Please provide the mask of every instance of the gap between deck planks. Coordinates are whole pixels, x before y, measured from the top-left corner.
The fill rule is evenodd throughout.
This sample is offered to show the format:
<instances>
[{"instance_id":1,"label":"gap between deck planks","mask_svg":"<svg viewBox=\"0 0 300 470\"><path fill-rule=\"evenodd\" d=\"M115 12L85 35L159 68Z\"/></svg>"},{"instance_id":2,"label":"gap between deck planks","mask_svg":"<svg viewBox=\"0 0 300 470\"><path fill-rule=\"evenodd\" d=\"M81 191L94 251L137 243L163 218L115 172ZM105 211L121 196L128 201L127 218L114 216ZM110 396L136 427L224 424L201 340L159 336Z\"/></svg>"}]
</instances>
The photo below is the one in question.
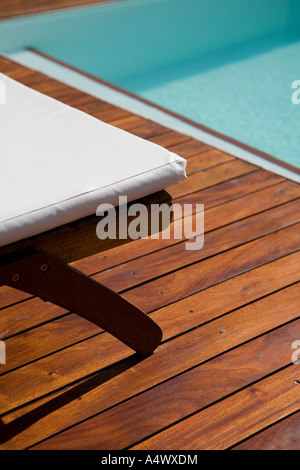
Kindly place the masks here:
<instances>
[{"instance_id":1,"label":"gap between deck planks","mask_svg":"<svg viewBox=\"0 0 300 470\"><path fill-rule=\"evenodd\" d=\"M129 113L0 57L0 71L23 83L118 127L159 144L187 158L189 179L168 189L176 203L206 204L205 245L201 252L184 251L184 242L173 240L141 240L74 263L76 267L116 290L148 312L163 327L164 341L155 354L143 360L105 332L86 321L53 305L6 288L0 289L0 332L7 342L8 364L0 369L1 420L0 435L7 448L154 448L175 448L179 438L185 448L232 448L245 440L240 446L272 444L271 434L263 428L276 429L288 436L297 423L293 418L299 407L299 389L295 382L299 369L291 363L291 342L299 338L300 186L207 146L196 140ZM300 448L299 439L291 444ZM227 433L233 425L234 432Z\"/></svg>"},{"instance_id":2,"label":"gap between deck planks","mask_svg":"<svg viewBox=\"0 0 300 470\"><path fill-rule=\"evenodd\" d=\"M133 293L139 292L144 286L138 287L141 276L131 276L132 273L141 271L142 275L146 275L151 284L146 284L145 300L148 298L152 285L157 286L157 282L166 284L165 279L161 279L155 283L154 278L158 277L159 269L164 274L168 274L168 266L170 271L174 271L176 267L181 269L180 274L184 280L187 272L197 270L198 262L206 259L207 261L201 265L203 271L208 273L211 268L218 265L218 260L221 260L220 267L225 257L230 258L233 254L257 250L261 247L267 246L277 238L277 242L288 237L290 250L293 245L297 247L299 224L299 216L295 209L298 204L298 200L293 203L287 204L281 207L236 223L232 226L221 229L207 235L205 247L200 251L194 251L192 256L187 259L183 257L186 252L182 243L170 248L163 254L159 251L133 261L116 267L92 276L97 280L116 290L124 290L128 283L128 279L137 277L136 288ZM20 303L6 310L6 315L0 319L0 326L2 330L1 337L4 339L20 331L20 327L26 328L26 318L21 317L20 322L10 321L16 311L22 312L24 306ZM49 310L50 318L54 311L59 313L65 310L48 304L44 304L43 314L44 318ZM36 306L39 310L40 301L33 298L29 303L33 313ZM163 303L163 291L153 291L153 296ZM195 293L200 287L194 287L190 285L189 289L185 294ZM283 244L280 252L279 248L276 255L284 255L287 247ZM127 264L132 268L133 263L136 271L127 270ZM221 256L221 252L231 249L228 253ZM272 258L272 246L269 246L271 260ZM225 238L220 245L220 237ZM10 297L15 292L10 289ZM244 247L241 243L250 242ZM266 251L264 261L268 260ZM162 262L165 258L167 252L167 261ZM122 267L125 272L125 277L122 272ZM150 301L153 301L152 297L150 293ZM114 277L117 270L118 276ZM27 303L24 308L29 308ZM216 255L216 258L208 259Z\"/></svg>"},{"instance_id":3,"label":"gap between deck planks","mask_svg":"<svg viewBox=\"0 0 300 470\"><path fill-rule=\"evenodd\" d=\"M244 274L239 277L240 284L236 283L237 277L211 287L194 295L153 312L151 316L163 326L165 340L169 339L209 321L235 308L241 307L245 303L251 302L257 299L297 282L297 265L300 259L300 252L298 251L287 258L283 258ZM80 318L73 314L69 315L59 315L60 312L56 311L56 317L49 323L37 325L30 335L26 333L17 336L13 336L7 340L7 347L12 350L10 363L2 368L3 373L50 354L64 347L68 347L89 337L99 334L101 330L97 327ZM261 283L268 270L272 276L272 282L265 282L264 288L253 288L246 291L247 283L256 281ZM225 301L219 306L214 298L218 295L224 296L230 289L236 296L236 300ZM210 302L209 306L199 309L198 303ZM280 274L285 274L285 280L277 279ZM37 351L33 345L42 343ZM91 367L97 368L97 361ZM5 382L0 377L0 383ZM101 342L101 337L96 340ZM30 304L29 309L33 309Z\"/></svg>"},{"instance_id":4,"label":"gap between deck planks","mask_svg":"<svg viewBox=\"0 0 300 470\"><path fill-rule=\"evenodd\" d=\"M143 361L132 364L133 357L129 357L129 366L125 363L114 371L105 371L97 377L87 380L86 385L79 385L76 396L76 387L71 391L63 391L59 396L51 396L45 401L40 402L5 417L7 424L18 416L23 416L23 420L16 424L20 432L10 442L10 446L30 445L36 438L43 439L60 428L69 427L79 419L86 419L88 413L92 416L144 390L205 362L204 369L210 368L211 394L214 390L213 385L216 379L215 364L206 361L250 339L293 319L293 314L286 317L280 306L280 302L286 293L281 290L273 301L272 296L261 300L258 308L265 308L271 305L266 322L262 315L256 318L256 304L251 304L233 314L203 326L201 336L196 329L160 347L157 353ZM269 334L256 342L251 354L242 354L250 350L247 346L230 354L236 358L233 364L224 357L219 356L223 372L227 365L229 377L235 378L236 382L227 386L236 387L237 382L242 387L250 372L250 378L258 371L261 376L268 373L268 368L273 371L291 362L290 341L293 337L294 331L299 325L299 320L297 324L287 324L289 333L285 342L284 337L286 329L277 330L276 334ZM197 409L199 399L210 400L210 396L206 394L208 377L203 390L203 377L193 386L199 388L194 396L188 382L183 389L185 375L176 393L175 385L178 379L166 382L162 386L164 390L163 397L172 395L174 401L168 399L170 404L167 410L167 422L173 421L171 409L181 410L180 399L187 409ZM107 445L109 438L111 447L119 434L103 434L100 426L99 432L97 426L93 428L94 437L100 449L102 438ZM155 388L150 390L148 403L151 409L148 413L148 419L157 420L159 416L163 415L164 407L158 415L152 413L155 408L155 395L161 392ZM299 301L299 285L288 288L292 301L291 305L295 307ZM77 354L71 354L73 361L68 360L67 371L71 369L86 350L78 350ZM136 420L130 411L130 421L139 429L143 427L140 420ZM222 376L219 386L215 387L221 398L225 380ZM126 421L123 421L123 440L126 434ZM109 342L111 351L117 349L111 340ZM273 354L279 346L282 354ZM190 404L186 399L185 395L190 393ZM137 407L137 416L141 415L141 408ZM72 445L67 438L64 446ZM245 362L240 363L241 353ZM112 419L111 426L115 425L116 420ZM225 334L219 332L226 327ZM13 433L13 426L7 428ZM182 359L174 362L174 357ZM85 432L83 441L87 442ZM161 420L155 426L161 426ZM254 315L257 322L252 322ZM145 427L148 422L145 416ZM255 354L260 354L259 359ZM85 358L89 359L88 353ZM271 355L269 348L273 351Z\"/></svg>"},{"instance_id":5,"label":"gap between deck planks","mask_svg":"<svg viewBox=\"0 0 300 470\"><path fill-rule=\"evenodd\" d=\"M225 203L263 188L267 188L283 180L280 176L274 175L263 170L262 170L231 180L219 185L184 197L174 201L181 204L185 203L194 204L201 202L204 203L206 208L214 207L216 205ZM112 267L118 264L131 260L133 256L139 257L169 245L169 241L161 239L154 242L151 240L140 240L135 242L135 249L133 254L131 247L126 245L120 248L115 248L107 251L104 256L102 253L88 258L87 260L83 259L73 264L74 266L90 275L96 273L99 269L104 270ZM10 301L9 296L10 289L6 289L6 296L3 291L0 301L0 308L10 304L14 299L17 291L13 293L13 297ZM25 294L19 293L18 301L27 298Z\"/></svg>"},{"instance_id":6,"label":"gap between deck planks","mask_svg":"<svg viewBox=\"0 0 300 470\"><path fill-rule=\"evenodd\" d=\"M290 416L256 435L237 446L234 447L233 450L299 450L300 420L300 412L296 412Z\"/></svg>"},{"instance_id":7,"label":"gap between deck planks","mask_svg":"<svg viewBox=\"0 0 300 470\"><path fill-rule=\"evenodd\" d=\"M293 337L293 328L297 325L291 324L283 328L281 332L277 330L230 351L221 356L204 363L174 378L171 383L166 382L84 422L36 446L37 449L57 448L61 449L74 448L103 449L111 448L116 449L125 448L171 424L180 421L190 415L235 392L271 373L289 364L290 357L289 350L290 342ZM240 365L240 353L247 357L247 363L243 375L237 377L235 370ZM284 354L273 360L275 346L283 348ZM215 439L220 432L223 424L216 420L214 434ZM160 441L159 433L157 439L157 449L165 449L164 440ZM265 360L259 360L257 351L263 351L267 356ZM297 395L296 385L291 380L290 384L295 398ZM237 432L241 432L241 424L239 420L236 424ZM210 394L203 393L203 382ZM198 431L199 437L205 436L205 431ZM109 441L112 432L115 436L114 442ZM191 442L189 449L199 448ZM176 449L176 442L172 441L171 449ZM81 438L82 434L86 437L83 445ZM140 421L135 420L135 415L139 415ZM172 392L173 401L168 398ZM155 448L150 444L147 449ZM224 375L224 366L228 373ZM95 429L99 431L95 436ZM232 397L234 402L237 397ZM185 423L181 426L184 430ZM153 405L156 413L153 413Z\"/></svg>"}]
</instances>

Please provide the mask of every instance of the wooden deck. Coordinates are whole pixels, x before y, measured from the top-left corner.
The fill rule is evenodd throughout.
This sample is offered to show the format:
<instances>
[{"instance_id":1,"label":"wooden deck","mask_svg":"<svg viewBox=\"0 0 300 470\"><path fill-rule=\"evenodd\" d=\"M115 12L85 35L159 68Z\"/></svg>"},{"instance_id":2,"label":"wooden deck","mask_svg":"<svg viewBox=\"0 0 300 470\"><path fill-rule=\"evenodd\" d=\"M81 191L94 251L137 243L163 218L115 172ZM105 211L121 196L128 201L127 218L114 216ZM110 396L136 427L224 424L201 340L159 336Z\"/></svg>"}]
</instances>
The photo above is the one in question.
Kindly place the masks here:
<instances>
[{"instance_id":1,"label":"wooden deck","mask_svg":"<svg viewBox=\"0 0 300 470\"><path fill-rule=\"evenodd\" d=\"M80 6L91 5L98 3L107 3L109 0L1 0L0 5L0 18L6 18L11 17L31 14L44 12L54 10Z\"/></svg>"},{"instance_id":2,"label":"wooden deck","mask_svg":"<svg viewBox=\"0 0 300 470\"><path fill-rule=\"evenodd\" d=\"M292 364L292 343L300 338L300 186L281 177L225 154L191 138L134 115L0 57L0 71L28 86L82 110L104 121L170 149L188 160L188 180L168 189L175 203L205 203L205 245L201 251L186 251L184 242L169 240L141 240L74 262L76 267L118 292L151 315L163 329L163 343L151 357L141 358L108 334L84 319L51 304L6 287L0 289L0 333L7 346L7 365L0 365L0 437L5 449L179 449L300 449L300 365Z\"/></svg>"}]
</instances>

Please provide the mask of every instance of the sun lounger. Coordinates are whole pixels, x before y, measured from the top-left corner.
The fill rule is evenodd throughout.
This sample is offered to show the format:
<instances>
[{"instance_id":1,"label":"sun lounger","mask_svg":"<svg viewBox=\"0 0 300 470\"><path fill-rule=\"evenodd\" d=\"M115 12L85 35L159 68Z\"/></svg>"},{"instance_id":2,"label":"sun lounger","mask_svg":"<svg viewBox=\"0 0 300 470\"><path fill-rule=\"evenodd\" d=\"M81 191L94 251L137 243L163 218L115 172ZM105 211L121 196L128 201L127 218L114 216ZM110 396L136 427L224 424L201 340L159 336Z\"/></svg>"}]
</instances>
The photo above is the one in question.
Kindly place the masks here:
<instances>
[{"instance_id":1,"label":"sun lounger","mask_svg":"<svg viewBox=\"0 0 300 470\"><path fill-rule=\"evenodd\" d=\"M71 261L131 240L98 240L95 227L100 218L94 215L99 204L107 203L117 207L120 195L126 196L129 203L143 198L148 204L168 201L165 188L185 178L185 160L163 148L100 121L80 111L65 105L0 74L0 81L5 84L6 104L0 105L0 270L0 285L8 285L52 302L93 322L109 332L139 353L150 354L161 341L161 330L148 316L117 294L69 265Z\"/></svg>"}]
</instances>

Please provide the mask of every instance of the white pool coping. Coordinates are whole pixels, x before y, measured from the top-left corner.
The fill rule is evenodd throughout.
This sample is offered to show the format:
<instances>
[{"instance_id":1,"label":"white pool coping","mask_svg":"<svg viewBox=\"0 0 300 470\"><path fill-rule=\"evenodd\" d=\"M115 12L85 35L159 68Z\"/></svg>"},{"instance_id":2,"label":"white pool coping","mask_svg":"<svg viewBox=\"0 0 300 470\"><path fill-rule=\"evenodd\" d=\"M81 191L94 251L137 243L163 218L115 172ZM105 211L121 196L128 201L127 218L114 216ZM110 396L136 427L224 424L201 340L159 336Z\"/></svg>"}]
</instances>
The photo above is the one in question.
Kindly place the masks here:
<instances>
[{"instance_id":1,"label":"white pool coping","mask_svg":"<svg viewBox=\"0 0 300 470\"><path fill-rule=\"evenodd\" d=\"M288 179L300 183L300 175L292 171L256 155L234 144L213 135L185 122L182 120L154 107L126 94L98 82L77 72L28 50L25 50L20 52L11 54L1 54L5 57L60 81L109 103L127 110L142 117L156 122L175 131L185 134L213 147Z\"/></svg>"}]
</instances>

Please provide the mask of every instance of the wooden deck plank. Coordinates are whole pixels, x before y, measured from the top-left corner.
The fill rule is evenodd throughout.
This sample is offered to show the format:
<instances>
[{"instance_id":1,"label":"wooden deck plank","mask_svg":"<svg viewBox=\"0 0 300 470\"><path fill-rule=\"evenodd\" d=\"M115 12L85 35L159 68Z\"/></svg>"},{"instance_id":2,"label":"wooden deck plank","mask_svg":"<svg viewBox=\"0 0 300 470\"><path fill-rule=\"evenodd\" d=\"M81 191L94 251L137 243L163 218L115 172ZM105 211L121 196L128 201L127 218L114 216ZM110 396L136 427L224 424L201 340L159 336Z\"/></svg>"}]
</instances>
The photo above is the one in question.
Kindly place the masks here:
<instances>
[{"instance_id":1,"label":"wooden deck plank","mask_svg":"<svg viewBox=\"0 0 300 470\"><path fill-rule=\"evenodd\" d=\"M184 202L195 204L200 203L205 203L206 208L218 203L225 203L227 199L236 198L240 195L245 194L250 191L254 191L259 189L261 184L263 186L273 185L278 181L282 180L282 178L263 172L250 174L246 180L249 186L245 187L243 186L239 187L238 183L245 180L235 180L227 185L225 184L202 191L198 194L194 193L193 199ZM96 268L94 271L89 268L84 268L85 262L89 267L91 258L90 257L85 261L78 263L73 263L74 267L81 269L89 275L112 266L105 265L108 259L114 261L110 254L113 252L117 258L116 264L124 263L124 256L131 260L133 254L131 246L128 251L125 246L122 246L106 252L104 256L101 252L95 259L101 258L102 269ZM150 239L148 240L137 240L135 243L135 248L134 252L137 257L160 249L176 242L176 240L163 240L165 239L155 240ZM2 308L16 302L29 298L28 294L3 286L0 290L0 308ZM175 203L180 203L182 199L178 199Z\"/></svg>"},{"instance_id":2,"label":"wooden deck plank","mask_svg":"<svg viewBox=\"0 0 300 470\"><path fill-rule=\"evenodd\" d=\"M188 142L186 142L179 144L173 145L169 147L168 146L169 150L180 155L185 158L188 158L196 155L200 155L204 150L205 152L208 146L207 145L202 143L195 139L191 138Z\"/></svg>"},{"instance_id":3,"label":"wooden deck plank","mask_svg":"<svg viewBox=\"0 0 300 470\"><path fill-rule=\"evenodd\" d=\"M192 139L188 136L184 135L174 131L170 131L166 133L161 135L157 135L148 139L150 141L166 148L169 148L175 145L180 144L184 144L189 145L190 140Z\"/></svg>"},{"instance_id":4,"label":"wooden deck plank","mask_svg":"<svg viewBox=\"0 0 300 470\"><path fill-rule=\"evenodd\" d=\"M212 230L216 230L225 225L236 223L241 219L255 215L262 207L257 205L257 200L252 197L246 198L236 200L237 204L224 203L218 210L207 210L205 214L205 219L206 235ZM181 244L181 240L172 239L148 240L144 240L143 243L135 243L135 254L138 259L130 261L133 256L129 257L129 266L120 265L114 269L112 263L108 263L111 275L118 270L120 274L128 270L129 274L132 272L138 272L134 269L130 269L144 262L140 257L150 253L154 253L152 249L147 250L148 245L153 247L156 254L153 254L153 258L161 256L160 249L170 247L176 244L177 246L168 251L166 257L172 256L172 253L182 249L185 245ZM259 193L257 197L261 196L267 205L263 205L264 209L272 209L272 204L285 203L285 197L293 199L293 190L291 194L286 194L285 189L289 189L289 182L287 186L277 187L273 186L274 189L268 193L266 191ZM93 274L89 269L91 269L90 263L85 269L84 261L74 263L74 265L82 269L88 274ZM284 216L288 216L290 208L299 204L295 200L295 204L284 206L288 212ZM99 258L98 271L104 271L105 266ZM252 223L259 223L263 218L262 216L251 219ZM278 216L281 217L285 208L278 208ZM273 211L266 211L266 218L272 217ZM197 253L191 253L188 263L193 261L193 256L197 256ZM277 200L272 197L276 192L281 195ZM177 222L171 224L170 229L172 234L173 227ZM93 273L97 272L97 265L95 265ZM232 230L235 231L235 225L233 225ZM201 203L201 199L195 202ZM271 206L267 207L269 202ZM132 279L133 284L136 282Z\"/></svg>"},{"instance_id":5,"label":"wooden deck plank","mask_svg":"<svg viewBox=\"0 0 300 470\"><path fill-rule=\"evenodd\" d=\"M164 339L168 339L214 319L244 305L285 287L297 281L298 267L300 259L300 251L288 256L288 260L283 258L212 287L194 295L156 311L151 314L163 329ZM34 312L30 316L30 324L19 324L19 329L26 327L36 327L31 332L15 336L17 327L14 322L17 313L10 310L5 323L7 336L12 338L7 340L7 346L9 357L9 363L2 368L4 372L45 356L65 347L82 340L82 335L85 330L86 338L100 332L100 328L96 327L85 320L72 314L61 317L63 312L56 309L56 318L51 304L47 304L42 318L40 305L34 311L31 306L36 300L31 300L27 302L26 312ZM58 324L73 331L72 337L68 336L63 336L63 345ZM234 298L229 297L227 292L232 292Z\"/></svg>"},{"instance_id":6,"label":"wooden deck plank","mask_svg":"<svg viewBox=\"0 0 300 470\"><path fill-rule=\"evenodd\" d=\"M47 0L45 3L45 0L2 0L0 6L0 18L5 18L36 13L45 12L50 10L54 10L85 5L91 5L108 1L106 0Z\"/></svg>"},{"instance_id":7,"label":"wooden deck plank","mask_svg":"<svg viewBox=\"0 0 300 470\"><path fill-rule=\"evenodd\" d=\"M277 211L272 211L255 216L250 213L245 212L246 220L239 220L243 218L238 217L236 223L234 220L229 222L226 219L226 207L224 211L220 211L220 217L222 217L222 222L217 219L214 211L211 212L211 219L209 211L206 211L205 226L206 224L205 241L204 249L198 250L193 250L187 259L185 256L186 249L185 242L166 245L164 252L156 251L153 253L128 262L109 269L96 276L98 280L114 290L121 291L131 288L139 284L164 275L168 273L204 259L226 250L247 242L271 232L267 227L267 222L272 219L274 212L283 216L283 220L279 222L284 222L286 214L284 209L281 208ZM252 208L246 204L243 207L247 209ZM226 226L220 229L222 223ZM256 201L255 208L259 209ZM234 215L234 212L230 212L230 216ZM243 204L241 199L237 200ZM278 224L275 230L279 229ZM300 199L298 203L300 209Z\"/></svg>"},{"instance_id":8,"label":"wooden deck plank","mask_svg":"<svg viewBox=\"0 0 300 470\"><path fill-rule=\"evenodd\" d=\"M187 419L167 430L134 447L135 450L150 449L173 449L179 441L182 450L189 449L223 450L278 420L285 417L299 409L299 389L295 382L298 376L298 368L293 365L232 396L213 406Z\"/></svg>"},{"instance_id":9,"label":"wooden deck plank","mask_svg":"<svg viewBox=\"0 0 300 470\"><path fill-rule=\"evenodd\" d=\"M300 450L300 411L291 416L268 428L268 429L249 439L243 443L233 448L233 450Z\"/></svg>"},{"instance_id":10,"label":"wooden deck plank","mask_svg":"<svg viewBox=\"0 0 300 470\"><path fill-rule=\"evenodd\" d=\"M163 257L160 251L128 263L129 270L123 265L100 273L93 276L98 281L117 291L124 290L131 283L139 284L144 278L156 278L160 273L164 275L167 265L172 272L176 266L181 268L190 263L200 262L206 259L207 271L209 271L211 265L215 263L214 259L210 261L210 257L242 244L273 233L278 234L278 229L289 228L289 232L284 232L283 236L296 235L296 241L299 224L299 213L294 209L295 205L291 203L270 211L234 224L206 235L204 249L193 251L188 260L184 256L184 244L177 244L172 249L168 248L168 255ZM3 337L14 334L27 324L28 308L31 309L30 324L33 328L32 318L45 318L48 320L64 314L64 310L48 302L46 304L39 299L35 298L23 304L12 306L5 310L5 315L0 316L0 327ZM41 317L40 312L41 306L43 306L43 312ZM222 258L219 254L220 263L222 267ZM17 311L19 314L16 322L15 318ZM197 263L196 268L201 270L203 265L199 268ZM125 270L125 275L121 272ZM130 274L134 272L134 277Z\"/></svg>"},{"instance_id":11,"label":"wooden deck plank","mask_svg":"<svg viewBox=\"0 0 300 470\"><path fill-rule=\"evenodd\" d=\"M252 383L290 364L290 345L294 337L294 331L300 327L300 319L241 346L174 378L171 383L165 382L139 395L128 401L110 409L34 447L36 449L66 449L119 450L130 446L202 409ZM242 373L237 374L235 370L240 369L240 356L246 358ZM282 352L280 355L275 354L279 347ZM299 441L299 437L292 441ZM84 435L84 444L81 440ZM138 421L135 416L140 416Z\"/></svg>"},{"instance_id":12,"label":"wooden deck plank","mask_svg":"<svg viewBox=\"0 0 300 470\"><path fill-rule=\"evenodd\" d=\"M156 354L141 360L142 363L155 364L161 354L159 368L153 366L153 374L147 373L147 379L139 376L139 380L154 380L154 373L159 376L167 372L163 369L167 365L169 374L174 370L174 375L211 358L210 354L220 354L226 350L267 331L273 329L298 317L297 305L299 304L300 289L298 283L270 296L242 308L228 315L215 320L201 327L176 337L161 346ZM99 335L48 356L1 377L0 378L1 401L0 414L6 413L11 410L78 380L129 356L133 353L129 348L118 342L115 338L105 332ZM183 349L180 356L181 360L170 369L169 361L173 359L174 348ZM289 311L282 310L282 298L289 297ZM168 332L164 328L164 340L169 339ZM264 315L256 313L263 311ZM223 334L218 333L225 329ZM80 360L84 356L85 361Z\"/></svg>"},{"instance_id":13,"label":"wooden deck plank","mask_svg":"<svg viewBox=\"0 0 300 470\"><path fill-rule=\"evenodd\" d=\"M200 154L200 156L197 155L189 158L186 169L187 175L198 172L205 169L235 160L234 156L229 155L217 150L212 150L204 153Z\"/></svg>"},{"instance_id":14,"label":"wooden deck plank","mask_svg":"<svg viewBox=\"0 0 300 470\"><path fill-rule=\"evenodd\" d=\"M208 259L196 263L123 293L123 297L138 306L144 311L148 313L161 307L204 289L254 268L284 256L299 249L299 228L292 226L237 247Z\"/></svg>"},{"instance_id":15,"label":"wooden deck plank","mask_svg":"<svg viewBox=\"0 0 300 470\"><path fill-rule=\"evenodd\" d=\"M93 112L93 117L97 117L103 121L108 123L112 123L117 119L121 119L121 118L127 121L127 120L131 118L131 114L127 111L121 108L117 108L119 109L100 110L99 112Z\"/></svg>"},{"instance_id":16,"label":"wooden deck plank","mask_svg":"<svg viewBox=\"0 0 300 470\"><path fill-rule=\"evenodd\" d=\"M131 116L129 116L122 118L110 119L109 122L110 124L123 130L128 131L131 129L146 123L148 121L147 120L138 116L131 114ZM101 115L97 115L98 119L102 119Z\"/></svg>"},{"instance_id":17,"label":"wooden deck plank","mask_svg":"<svg viewBox=\"0 0 300 470\"><path fill-rule=\"evenodd\" d=\"M233 178L255 171L258 168L239 159L210 168L210 171L202 171L192 174L189 178L178 183L177 185L169 187L168 190L173 199L213 186Z\"/></svg>"},{"instance_id":18,"label":"wooden deck plank","mask_svg":"<svg viewBox=\"0 0 300 470\"><path fill-rule=\"evenodd\" d=\"M163 329L164 341L155 354L143 360L105 332L84 320L51 304L4 287L0 289L0 329L2 338L6 338L9 361L0 368L1 401L0 438L8 448L107 448L132 446L144 439L137 447L177 448L178 438L186 448L228 448L239 444L280 448L280 439L292 448L291 433L299 425L292 419L299 408L299 392L293 376L298 379L296 366L291 366L291 343L299 326L299 270L300 256L299 219L299 185L225 154L191 138L103 101L0 57L0 70L23 83L92 115L159 144L187 158L189 179L169 189L175 203L206 204L205 244L202 252L183 251L183 242L171 240L138 240L130 246L119 247L73 263L85 272L108 284L149 313ZM153 414L153 402L157 406L159 417ZM221 375L218 385L215 380L218 369ZM164 398L176 395L175 403Z\"/></svg>"},{"instance_id":19,"label":"wooden deck plank","mask_svg":"<svg viewBox=\"0 0 300 470\"><path fill-rule=\"evenodd\" d=\"M139 361L135 365L112 377L107 382L102 378L98 387L93 387L81 397L85 402L85 408L76 400L54 411L55 418L52 423L51 433L74 424L74 419L83 418L82 414L90 410L90 416L148 388L164 381L228 350L254 337L261 335L271 329L297 318L295 311L296 306L299 302L300 291L298 286L290 286L286 291L282 291L205 325L160 346L155 354L146 359ZM38 362L21 369L16 377L19 386L13 390L11 386L15 372L10 373L11 381L6 381L6 386L4 390L4 399L7 409L11 408L12 402L16 404L23 400L25 392L29 401L38 395L38 390L43 391L53 389L54 382L49 379L49 372L56 375L56 385L66 380L66 374L76 377L79 373L82 379L83 373L95 367L103 366L104 358L99 359L99 351L104 352L104 348L99 349L100 344L106 343L111 355L117 354L120 359L120 348L115 348L115 339L104 333L99 336L68 349L69 355L65 354L66 350L60 352ZM36 424L41 433L34 432L35 438L43 439L49 432L51 415L47 412L44 423L40 418ZM284 312L280 304L287 293L289 297L291 308L290 312ZM80 354L84 354L86 360L85 371L79 369L78 361ZM34 386L30 391L21 380L22 375L21 370ZM21 437L19 433L9 444L9 449ZM111 357L111 364L115 363L117 358ZM174 362L174 354L181 359ZM218 333L225 327L226 332L222 334ZM266 317L260 314L261 311L267 312ZM121 345L123 352L125 358L125 346ZM47 383L47 387L43 386L42 381ZM10 422L8 417L3 424ZM38 407L38 401L33 407ZM27 433L32 433L32 427ZM26 446L31 444L27 441Z\"/></svg>"},{"instance_id":20,"label":"wooden deck plank","mask_svg":"<svg viewBox=\"0 0 300 470\"><path fill-rule=\"evenodd\" d=\"M134 128L130 129L130 132L138 136L139 137L146 139L163 134L169 132L169 129L157 123L149 121L149 122L140 125Z\"/></svg>"},{"instance_id":21,"label":"wooden deck plank","mask_svg":"<svg viewBox=\"0 0 300 470\"><path fill-rule=\"evenodd\" d=\"M236 199L241 196L245 196L254 192L274 185L280 182L283 182L283 178L263 170L258 170L257 172L251 173L240 177L220 184L220 185L185 196L174 201L178 204L192 204L203 203L206 209ZM121 247L117 247L106 251L105 255L101 254L97 254L87 259L82 259L73 264L88 274L92 274L115 266L152 252L162 247L157 244L159 240L136 240L134 247L134 254L128 244ZM163 241L167 244L167 239Z\"/></svg>"}]
</instances>

